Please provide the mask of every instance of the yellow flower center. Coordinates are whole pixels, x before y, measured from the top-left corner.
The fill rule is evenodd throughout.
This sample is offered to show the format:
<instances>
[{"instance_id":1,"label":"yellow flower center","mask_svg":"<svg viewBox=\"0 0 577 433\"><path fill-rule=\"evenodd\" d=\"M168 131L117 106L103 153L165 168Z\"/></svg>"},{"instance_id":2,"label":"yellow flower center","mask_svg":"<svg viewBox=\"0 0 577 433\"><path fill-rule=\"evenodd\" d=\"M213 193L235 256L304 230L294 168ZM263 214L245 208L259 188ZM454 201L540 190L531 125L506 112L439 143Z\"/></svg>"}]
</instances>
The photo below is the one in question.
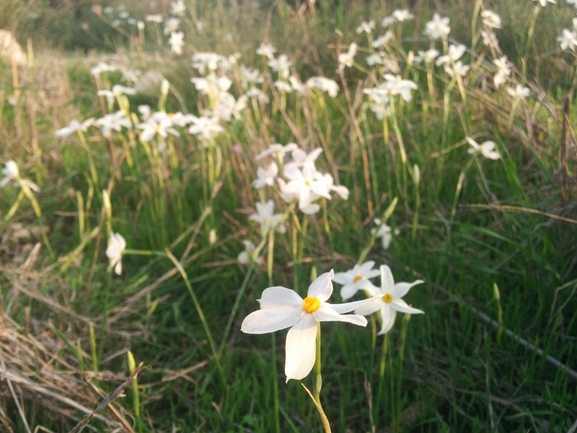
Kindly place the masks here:
<instances>
[{"instance_id":1,"label":"yellow flower center","mask_svg":"<svg viewBox=\"0 0 577 433\"><path fill-rule=\"evenodd\" d=\"M393 301L393 297L392 294L388 294L388 293L384 295L383 294L382 298L385 303L391 303Z\"/></svg>"},{"instance_id":2,"label":"yellow flower center","mask_svg":"<svg viewBox=\"0 0 577 433\"><path fill-rule=\"evenodd\" d=\"M354 278L353 282L355 282L355 283L363 279L364 278L360 275L356 275Z\"/></svg>"},{"instance_id":3,"label":"yellow flower center","mask_svg":"<svg viewBox=\"0 0 577 433\"><path fill-rule=\"evenodd\" d=\"M309 182L308 180L304 182L305 185L309 187L311 186L310 180Z\"/></svg>"},{"instance_id":4,"label":"yellow flower center","mask_svg":"<svg viewBox=\"0 0 577 433\"><path fill-rule=\"evenodd\" d=\"M303 301L303 308L306 313L313 313L318 310L320 306L320 302L317 298L311 297L306 297Z\"/></svg>"}]
</instances>

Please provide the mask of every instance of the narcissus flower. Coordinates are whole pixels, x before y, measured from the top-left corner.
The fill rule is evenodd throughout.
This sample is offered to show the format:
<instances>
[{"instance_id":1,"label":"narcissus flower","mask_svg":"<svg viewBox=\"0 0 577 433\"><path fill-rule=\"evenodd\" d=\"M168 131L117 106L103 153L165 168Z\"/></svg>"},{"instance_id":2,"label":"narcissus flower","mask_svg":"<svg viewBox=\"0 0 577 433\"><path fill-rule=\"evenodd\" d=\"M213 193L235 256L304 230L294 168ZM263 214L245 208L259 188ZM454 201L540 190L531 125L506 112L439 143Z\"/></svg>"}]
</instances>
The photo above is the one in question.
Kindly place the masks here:
<instances>
[{"instance_id":1,"label":"narcissus flower","mask_svg":"<svg viewBox=\"0 0 577 433\"><path fill-rule=\"evenodd\" d=\"M286 230L285 226L280 223L282 219L283 215L279 213L274 215L274 200L269 200L264 204L260 203L256 203L256 208L257 212L249 216L249 219L259 223L261 233L264 237L271 229L276 229L278 233L284 234Z\"/></svg>"},{"instance_id":2,"label":"narcissus flower","mask_svg":"<svg viewBox=\"0 0 577 433\"><path fill-rule=\"evenodd\" d=\"M309 287L306 298L302 299L296 292L290 289L278 286L265 289L259 302L261 309L250 314L243 320L241 331L252 334L263 334L285 329L290 327L287 337L285 351L286 355L285 366L285 373L287 381L291 379L300 380L307 376L313 368L316 357L316 340L319 322L336 321L351 323L360 326L366 326L367 320L359 315L343 315L363 305L367 300L335 305L326 302L332 294L333 288L331 280L334 276L333 270L318 277Z\"/></svg>"},{"instance_id":3,"label":"narcissus flower","mask_svg":"<svg viewBox=\"0 0 577 433\"><path fill-rule=\"evenodd\" d=\"M380 271L376 269L373 269L375 262L373 261L368 261L360 265L355 265L354 268L345 272L335 274L333 280L335 282L344 285L341 289L341 297L346 300L352 297L360 290L372 287L373 286L368 279L370 279L380 275Z\"/></svg>"},{"instance_id":4,"label":"narcissus flower","mask_svg":"<svg viewBox=\"0 0 577 433\"><path fill-rule=\"evenodd\" d=\"M109 244L106 250L106 255L109 259L109 268L114 268L114 272L118 275L121 275L122 271L122 265L121 261L123 252L126 248L126 242L122 235L118 233L112 233L109 240Z\"/></svg>"},{"instance_id":5,"label":"narcissus flower","mask_svg":"<svg viewBox=\"0 0 577 433\"><path fill-rule=\"evenodd\" d=\"M382 326L379 335L387 333L393 326L396 316L397 311L409 314L425 314L422 310L416 309L411 307L402 299L414 285L421 284L425 281L417 280L412 283L406 283L404 282L395 284L390 268L385 265L380 266L381 281L381 285L380 289L374 286L368 290L370 294L375 296L353 312L366 316L374 313L380 311L382 319Z\"/></svg>"},{"instance_id":6,"label":"narcissus flower","mask_svg":"<svg viewBox=\"0 0 577 433\"><path fill-rule=\"evenodd\" d=\"M55 135L60 138L65 138L69 136L75 132L79 130L85 132L94 122L95 118L90 118L82 123L76 120L71 121L68 127L61 128L55 131Z\"/></svg>"},{"instance_id":7,"label":"narcissus flower","mask_svg":"<svg viewBox=\"0 0 577 433\"><path fill-rule=\"evenodd\" d=\"M494 150L496 145L494 141L486 141L479 145L476 141L469 137L466 137L467 142L472 146L467 152L471 154L481 153L485 157L489 159L495 160L500 159L500 154Z\"/></svg>"}]
</instances>

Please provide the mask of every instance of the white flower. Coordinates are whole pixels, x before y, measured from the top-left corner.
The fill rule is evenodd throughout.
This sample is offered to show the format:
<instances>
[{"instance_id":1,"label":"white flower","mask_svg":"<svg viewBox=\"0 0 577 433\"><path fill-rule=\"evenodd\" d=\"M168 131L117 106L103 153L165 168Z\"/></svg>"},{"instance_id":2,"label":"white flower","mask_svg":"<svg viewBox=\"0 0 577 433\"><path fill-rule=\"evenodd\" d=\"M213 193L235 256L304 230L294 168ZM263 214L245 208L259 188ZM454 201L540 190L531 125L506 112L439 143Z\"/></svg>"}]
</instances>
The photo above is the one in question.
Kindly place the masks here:
<instances>
[{"instance_id":1,"label":"white flower","mask_svg":"<svg viewBox=\"0 0 577 433\"><path fill-rule=\"evenodd\" d=\"M288 60L287 54L283 54L276 58L270 58L268 62L269 67L278 73L280 79L288 79L290 71L290 67L292 64L292 62Z\"/></svg>"},{"instance_id":2,"label":"white flower","mask_svg":"<svg viewBox=\"0 0 577 433\"><path fill-rule=\"evenodd\" d=\"M277 164L273 161L266 169L259 167L257 170L257 179L252 182L252 186L258 189L263 188L267 185L272 186L274 185L274 181L278 174L278 168Z\"/></svg>"},{"instance_id":3,"label":"white flower","mask_svg":"<svg viewBox=\"0 0 577 433\"><path fill-rule=\"evenodd\" d=\"M172 15L176 15L183 16L186 11L186 6L183 0L177 0L172 3L171 4L171 13Z\"/></svg>"},{"instance_id":4,"label":"white flower","mask_svg":"<svg viewBox=\"0 0 577 433\"><path fill-rule=\"evenodd\" d=\"M441 18L439 14L435 13L432 20L426 23L426 28L424 34L431 39L445 39L448 35L450 33L449 18L445 17Z\"/></svg>"},{"instance_id":5,"label":"white flower","mask_svg":"<svg viewBox=\"0 0 577 433\"><path fill-rule=\"evenodd\" d=\"M341 289L341 297L346 300L352 297L360 290L372 287L372 285L369 280L380 275L379 270L373 269L375 262L373 261L368 261L360 265L355 265L353 269L347 271L342 273L336 273L334 276L333 281L344 286Z\"/></svg>"},{"instance_id":6,"label":"white flower","mask_svg":"<svg viewBox=\"0 0 577 433\"><path fill-rule=\"evenodd\" d=\"M292 156L293 160L285 165L285 173L294 169L299 168L315 168L315 162L319 155L323 152L323 148L317 148L309 153L299 148L295 148L292 152Z\"/></svg>"},{"instance_id":7,"label":"white flower","mask_svg":"<svg viewBox=\"0 0 577 433\"><path fill-rule=\"evenodd\" d=\"M261 103L267 104L271 101L267 94L263 92L259 89L252 87L246 91L245 96L248 98L255 98Z\"/></svg>"},{"instance_id":8,"label":"white flower","mask_svg":"<svg viewBox=\"0 0 577 433\"><path fill-rule=\"evenodd\" d=\"M132 95L136 94L138 92L133 88L127 87L120 85L114 85L111 91L107 90L99 90L97 93L98 96L105 96L108 104L110 105L114 103L116 97L123 94Z\"/></svg>"},{"instance_id":9,"label":"white flower","mask_svg":"<svg viewBox=\"0 0 577 433\"><path fill-rule=\"evenodd\" d=\"M106 250L106 255L109 259L109 269L114 267L114 271L117 275L121 275L122 271L122 265L121 261L123 252L126 248L126 242L123 236L118 233L112 233L109 240L109 244Z\"/></svg>"},{"instance_id":10,"label":"white flower","mask_svg":"<svg viewBox=\"0 0 577 433\"><path fill-rule=\"evenodd\" d=\"M412 90L416 90L418 87L416 83L410 80L403 80L400 75L395 76L391 74L384 74L385 82L378 86L393 95L399 95L407 102L412 101Z\"/></svg>"},{"instance_id":11,"label":"white flower","mask_svg":"<svg viewBox=\"0 0 577 433\"><path fill-rule=\"evenodd\" d=\"M138 70L127 69L122 71L122 80L128 83L135 83L139 80L141 75L142 75L142 71Z\"/></svg>"},{"instance_id":12,"label":"white flower","mask_svg":"<svg viewBox=\"0 0 577 433\"><path fill-rule=\"evenodd\" d=\"M126 118L124 112L121 110L112 114L108 114L103 117L96 120L95 125L102 127L102 133L104 137L108 137L113 129L114 131L120 132L122 126L129 128L133 125L130 120Z\"/></svg>"},{"instance_id":13,"label":"white flower","mask_svg":"<svg viewBox=\"0 0 577 433\"><path fill-rule=\"evenodd\" d=\"M151 22L161 23L163 22L163 18L162 14L155 14L153 15L147 15L146 17L146 21Z\"/></svg>"},{"instance_id":14,"label":"white flower","mask_svg":"<svg viewBox=\"0 0 577 433\"><path fill-rule=\"evenodd\" d=\"M363 21L360 25L356 30L356 33L359 34L364 32L365 33L370 34L375 27L375 22L376 21L372 20L368 22Z\"/></svg>"},{"instance_id":15,"label":"white flower","mask_svg":"<svg viewBox=\"0 0 577 433\"><path fill-rule=\"evenodd\" d=\"M462 44L456 45L451 44L448 49L447 55L441 56L437 58L436 63L437 66L453 63L460 59L466 51L466 47Z\"/></svg>"},{"instance_id":16,"label":"white flower","mask_svg":"<svg viewBox=\"0 0 577 433\"><path fill-rule=\"evenodd\" d=\"M184 33L182 32L172 32L168 42L171 46L171 49L174 53L178 55L182 54L182 47L184 44L183 37L184 39Z\"/></svg>"},{"instance_id":17,"label":"white flower","mask_svg":"<svg viewBox=\"0 0 577 433\"><path fill-rule=\"evenodd\" d=\"M237 259L240 264L245 265L249 265L251 261L255 259L254 254L256 248L255 247L254 243L249 240L243 240L242 242L245 248L238 256Z\"/></svg>"},{"instance_id":18,"label":"white flower","mask_svg":"<svg viewBox=\"0 0 577 433\"><path fill-rule=\"evenodd\" d=\"M380 237L382 241L382 245L383 249L387 250L389 248L392 237L391 228L387 224L383 223L381 225L381 220L378 218L374 218L374 223L378 226L370 230L372 235L376 234L376 238ZM397 228L394 233L395 235L399 235L399 231Z\"/></svg>"},{"instance_id":19,"label":"white flower","mask_svg":"<svg viewBox=\"0 0 577 433\"><path fill-rule=\"evenodd\" d=\"M263 56L265 56L270 59L274 59L274 53L277 51L275 47L270 44L261 43L260 47L256 50L256 54Z\"/></svg>"},{"instance_id":20,"label":"white flower","mask_svg":"<svg viewBox=\"0 0 577 433\"><path fill-rule=\"evenodd\" d=\"M406 9L401 9L403 10L396 10L392 13L392 17L394 17L397 21L402 22L410 20L412 20L415 16Z\"/></svg>"},{"instance_id":21,"label":"white flower","mask_svg":"<svg viewBox=\"0 0 577 433\"><path fill-rule=\"evenodd\" d=\"M515 88L507 88L506 90L508 94L516 99L524 99L530 95L530 89L519 84L517 84Z\"/></svg>"},{"instance_id":22,"label":"white flower","mask_svg":"<svg viewBox=\"0 0 577 433\"><path fill-rule=\"evenodd\" d=\"M231 120L233 115L236 119L240 118L242 110L246 107L246 103L247 97L243 95L237 100L235 100L234 96L227 92L220 93L220 95L215 105L214 113L219 119L227 122Z\"/></svg>"},{"instance_id":23,"label":"white flower","mask_svg":"<svg viewBox=\"0 0 577 433\"><path fill-rule=\"evenodd\" d=\"M485 10L481 12L482 21L485 26L489 28L501 28L502 26L502 22L501 17L492 11L490 10Z\"/></svg>"},{"instance_id":24,"label":"white flower","mask_svg":"<svg viewBox=\"0 0 577 433\"><path fill-rule=\"evenodd\" d=\"M372 45L373 48L379 48L383 47L392 39L393 35L391 31L387 31L385 34L373 40Z\"/></svg>"},{"instance_id":25,"label":"white flower","mask_svg":"<svg viewBox=\"0 0 577 433\"><path fill-rule=\"evenodd\" d=\"M291 93L293 90L293 88L290 83L285 81L279 80L278 80L274 82L275 87L279 90L279 91L287 93Z\"/></svg>"},{"instance_id":26,"label":"white flower","mask_svg":"<svg viewBox=\"0 0 577 433\"><path fill-rule=\"evenodd\" d=\"M264 80L260 73L260 71L256 69L250 69L244 66L240 66L240 75L241 81L243 85L247 85L259 83L262 83Z\"/></svg>"},{"instance_id":27,"label":"white flower","mask_svg":"<svg viewBox=\"0 0 577 433\"><path fill-rule=\"evenodd\" d=\"M151 111L150 106L146 105L139 105L137 108L141 115L142 120L144 121L148 120L151 114Z\"/></svg>"},{"instance_id":28,"label":"white flower","mask_svg":"<svg viewBox=\"0 0 577 433\"><path fill-rule=\"evenodd\" d=\"M117 69L116 68L103 62L99 62L97 66L93 67L90 72L92 76L97 75L106 72L114 71Z\"/></svg>"},{"instance_id":29,"label":"white flower","mask_svg":"<svg viewBox=\"0 0 577 433\"><path fill-rule=\"evenodd\" d=\"M566 0L567 3L575 7L577 7L577 0Z\"/></svg>"},{"instance_id":30,"label":"white flower","mask_svg":"<svg viewBox=\"0 0 577 433\"><path fill-rule=\"evenodd\" d=\"M425 281L417 280L412 283L406 283L404 282L395 284L390 268L385 265L380 266L381 281L381 285L380 289L373 286L373 290L368 291L373 295L378 295L369 300L361 307L355 309L355 313L366 316L374 313L380 310L382 321L382 326L379 335L383 335L390 331L394 323L397 311L408 314L425 314L422 310L416 309L411 307L402 299L414 285L421 284Z\"/></svg>"},{"instance_id":31,"label":"white flower","mask_svg":"<svg viewBox=\"0 0 577 433\"><path fill-rule=\"evenodd\" d=\"M418 51L418 54L422 57L426 64L427 63L431 63L440 54L438 50L434 49L430 49L426 51Z\"/></svg>"},{"instance_id":32,"label":"white flower","mask_svg":"<svg viewBox=\"0 0 577 433\"><path fill-rule=\"evenodd\" d=\"M191 116L191 125L188 130L188 132L194 135L200 135L204 139L208 140L216 133L224 131L224 128L218 124L218 120L216 117L200 116L202 117Z\"/></svg>"},{"instance_id":33,"label":"white flower","mask_svg":"<svg viewBox=\"0 0 577 433\"><path fill-rule=\"evenodd\" d=\"M490 47L497 48L498 46L498 41L496 36L495 33L489 30L489 31L482 30L481 33L483 40L483 44Z\"/></svg>"},{"instance_id":34,"label":"white flower","mask_svg":"<svg viewBox=\"0 0 577 433\"><path fill-rule=\"evenodd\" d=\"M163 32L166 35L173 33L177 31L180 24L180 19L176 18L168 18L170 19L166 20Z\"/></svg>"},{"instance_id":35,"label":"white flower","mask_svg":"<svg viewBox=\"0 0 577 433\"><path fill-rule=\"evenodd\" d=\"M222 61L222 57L218 54L211 52L197 52L192 57L192 67L197 70L202 74L204 74L207 67L209 71L214 71L218 69L219 65Z\"/></svg>"},{"instance_id":36,"label":"white flower","mask_svg":"<svg viewBox=\"0 0 577 433\"><path fill-rule=\"evenodd\" d=\"M166 138L169 133L175 136L181 136L172 126L173 122L169 117L165 117L160 120L152 116L147 122L139 124L136 127L143 130L140 139L144 142L148 142L152 140L158 133L162 138ZM162 114L166 116L166 112Z\"/></svg>"},{"instance_id":37,"label":"white flower","mask_svg":"<svg viewBox=\"0 0 577 433\"><path fill-rule=\"evenodd\" d=\"M81 123L76 120L72 120L68 126L55 131L55 135L60 138L65 138L69 136L75 132L79 130L85 132L94 122L94 118L90 118Z\"/></svg>"},{"instance_id":38,"label":"white flower","mask_svg":"<svg viewBox=\"0 0 577 433\"><path fill-rule=\"evenodd\" d=\"M348 52L339 54L338 59L339 64L338 71L340 71L344 70L345 66L350 67L352 67L354 61L354 57L356 54L357 49L357 45L356 43L352 43L349 47Z\"/></svg>"},{"instance_id":39,"label":"white flower","mask_svg":"<svg viewBox=\"0 0 577 433\"><path fill-rule=\"evenodd\" d=\"M306 87L300 80L299 78L293 75L289 76L289 81L293 90L299 94L303 94Z\"/></svg>"},{"instance_id":40,"label":"white flower","mask_svg":"<svg viewBox=\"0 0 577 433\"><path fill-rule=\"evenodd\" d=\"M339 91L339 87L337 83L333 80L319 76L309 78L306 83L307 87L312 88L316 88L322 91L328 93L332 97L336 97Z\"/></svg>"},{"instance_id":41,"label":"white flower","mask_svg":"<svg viewBox=\"0 0 577 433\"><path fill-rule=\"evenodd\" d=\"M249 216L249 219L260 224L260 231L262 236L264 236L272 229L276 229L277 232L283 234L287 231L284 225L280 223L283 216L282 214L274 214L274 200L269 200L264 204L260 203L256 203L256 213Z\"/></svg>"},{"instance_id":42,"label":"white flower","mask_svg":"<svg viewBox=\"0 0 577 433\"><path fill-rule=\"evenodd\" d=\"M278 157L282 159L286 153L291 152L299 148L295 143L290 143L284 146L280 144L272 144L267 150L260 152L257 156L257 160L258 160L268 155L274 154Z\"/></svg>"},{"instance_id":43,"label":"white flower","mask_svg":"<svg viewBox=\"0 0 577 433\"><path fill-rule=\"evenodd\" d=\"M471 154L481 153L485 157L489 159L495 160L500 159L500 154L494 150L496 145L494 141L486 141L479 145L476 141L469 137L465 138L472 147L467 152Z\"/></svg>"},{"instance_id":44,"label":"white flower","mask_svg":"<svg viewBox=\"0 0 577 433\"><path fill-rule=\"evenodd\" d=\"M561 49L565 50L570 49L574 51L577 44L577 33L573 31L567 29L563 29L561 36L557 37L557 41L560 42Z\"/></svg>"},{"instance_id":45,"label":"white flower","mask_svg":"<svg viewBox=\"0 0 577 433\"><path fill-rule=\"evenodd\" d=\"M333 305L326 302L332 294L333 289L331 279L334 274L332 270L319 276L309 287L306 298L302 299L295 291L279 286L265 289L259 302L261 309L248 315L244 320L241 327L241 331L252 334L262 334L290 328L287 335L286 348L285 374L287 378L287 382L291 379L300 380L307 376L312 369L316 358L316 341L318 322L337 321L350 323L361 326L366 326L367 322L364 317L357 315L342 315L357 308L368 301L360 301L337 305Z\"/></svg>"},{"instance_id":46,"label":"white flower","mask_svg":"<svg viewBox=\"0 0 577 433\"><path fill-rule=\"evenodd\" d=\"M317 172L314 167L305 167L302 171L297 168L285 172L285 176L289 180L283 192L296 198L298 198L301 211L317 209L316 207L310 208L311 203L321 197L331 200L328 186L323 182L318 179Z\"/></svg>"},{"instance_id":47,"label":"white flower","mask_svg":"<svg viewBox=\"0 0 577 433\"><path fill-rule=\"evenodd\" d=\"M535 1L539 1L539 2L543 8L544 7L545 7L547 3L548 2L554 4L556 4L556 0L532 0Z\"/></svg>"},{"instance_id":48,"label":"white flower","mask_svg":"<svg viewBox=\"0 0 577 433\"><path fill-rule=\"evenodd\" d=\"M507 81L507 77L511 75L511 69L507 61L507 56L503 56L492 61L497 68L497 72L494 77L494 83L497 89L502 84L503 84Z\"/></svg>"},{"instance_id":49,"label":"white flower","mask_svg":"<svg viewBox=\"0 0 577 433\"><path fill-rule=\"evenodd\" d=\"M8 183L13 180L19 179L19 169L17 164L14 160L10 160L5 163L5 167L2 169L2 173L5 177L0 181L0 187L4 187Z\"/></svg>"},{"instance_id":50,"label":"white flower","mask_svg":"<svg viewBox=\"0 0 577 433\"><path fill-rule=\"evenodd\" d=\"M452 65L452 68L449 64L445 64L444 69L447 74L452 77L456 74L460 76L464 76L469 71L470 67L470 65L463 65L463 63L459 60Z\"/></svg>"},{"instance_id":51,"label":"white flower","mask_svg":"<svg viewBox=\"0 0 577 433\"><path fill-rule=\"evenodd\" d=\"M396 22L396 18L394 16L390 16L384 18L381 23L382 27L385 28L389 27L390 25Z\"/></svg>"}]
</instances>

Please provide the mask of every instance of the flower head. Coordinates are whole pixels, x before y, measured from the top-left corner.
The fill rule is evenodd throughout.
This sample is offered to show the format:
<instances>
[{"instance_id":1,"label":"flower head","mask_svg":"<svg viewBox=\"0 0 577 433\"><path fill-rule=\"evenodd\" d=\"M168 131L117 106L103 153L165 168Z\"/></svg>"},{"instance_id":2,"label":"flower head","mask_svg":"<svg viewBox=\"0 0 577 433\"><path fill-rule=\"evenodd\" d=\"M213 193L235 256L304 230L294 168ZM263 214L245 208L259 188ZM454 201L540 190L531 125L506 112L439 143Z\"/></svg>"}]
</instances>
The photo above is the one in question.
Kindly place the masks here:
<instances>
[{"instance_id":1,"label":"flower head","mask_svg":"<svg viewBox=\"0 0 577 433\"><path fill-rule=\"evenodd\" d=\"M466 137L467 142L472 146L467 152L471 154L481 153L485 157L489 159L495 160L500 159L500 154L494 150L496 145L494 141L486 141L479 145L475 140L470 137Z\"/></svg>"},{"instance_id":2,"label":"flower head","mask_svg":"<svg viewBox=\"0 0 577 433\"><path fill-rule=\"evenodd\" d=\"M380 266L381 284L380 289L374 286L368 291L374 296L362 306L354 310L354 313L366 316L374 313L380 310L382 321L382 326L379 335L387 333L392 327L394 323L397 311L409 314L425 314L422 310L416 309L411 307L402 299L414 285L421 284L425 281L417 280L412 283L406 283L404 282L395 284L391 270L387 265Z\"/></svg>"},{"instance_id":3,"label":"flower head","mask_svg":"<svg viewBox=\"0 0 577 433\"><path fill-rule=\"evenodd\" d=\"M450 33L449 18L445 17L441 18L439 14L435 13L432 20L426 23L426 28L424 34L431 39L445 39L448 35Z\"/></svg>"},{"instance_id":4,"label":"flower head","mask_svg":"<svg viewBox=\"0 0 577 433\"><path fill-rule=\"evenodd\" d=\"M378 269L373 269L375 262L373 261L368 261L360 265L355 265L354 268L344 272L335 274L333 280L334 282L344 285L341 289L341 297L346 300L352 297L360 290L372 287L372 285L369 280L381 274Z\"/></svg>"},{"instance_id":5,"label":"flower head","mask_svg":"<svg viewBox=\"0 0 577 433\"><path fill-rule=\"evenodd\" d=\"M109 240L109 244L106 250L106 255L109 259L109 268L114 268L114 272L118 275L121 275L122 271L122 265L121 261L123 252L126 248L126 242L122 235L118 233L112 233Z\"/></svg>"},{"instance_id":6,"label":"flower head","mask_svg":"<svg viewBox=\"0 0 577 433\"><path fill-rule=\"evenodd\" d=\"M380 218L374 218L374 223L378 226L370 230L373 236L376 232L376 237L381 237L383 249L387 250L389 248L392 237L392 229L386 224L381 222ZM400 232L396 229L394 233L396 236Z\"/></svg>"},{"instance_id":7,"label":"flower head","mask_svg":"<svg viewBox=\"0 0 577 433\"><path fill-rule=\"evenodd\" d=\"M267 185L272 186L274 185L274 181L278 174L278 168L277 164L273 161L266 169L259 167L257 170L257 179L252 182L252 186L258 189L263 188Z\"/></svg>"},{"instance_id":8,"label":"flower head","mask_svg":"<svg viewBox=\"0 0 577 433\"><path fill-rule=\"evenodd\" d=\"M354 57L356 53L357 49L357 45L356 43L352 43L349 47L348 52L339 54L338 59L339 65L338 70L340 71L344 70L345 66L350 67L352 67L354 61Z\"/></svg>"},{"instance_id":9,"label":"flower head","mask_svg":"<svg viewBox=\"0 0 577 433\"><path fill-rule=\"evenodd\" d=\"M94 122L94 118L90 118L85 121L81 123L76 120L72 120L68 126L55 131L55 135L60 138L65 138L77 131L81 131L85 132Z\"/></svg>"},{"instance_id":10,"label":"flower head","mask_svg":"<svg viewBox=\"0 0 577 433\"><path fill-rule=\"evenodd\" d=\"M356 33L359 34L364 32L365 33L370 34L375 27L375 22L376 21L372 20L368 22L363 21L360 25L356 30Z\"/></svg>"},{"instance_id":11,"label":"flower head","mask_svg":"<svg viewBox=\"0 0 577 433\"><path fill-rule=\"evenodd\" d=\"M283 215L281 214L274 214L274 200L269 200L264 204L260 203L256 203L256 208L257 212L249 216L249 219L260 224L260 231L263 236L267 234L271 229L275 229L282 234L286 232L286 228L281 222Z\"/></svg>"},{"instance_id":12,"label":"flower head","mask_svg":"<svg viewBox=\"0 0 577 433\"><path fill-rule=\"evenodd\" d=\"M364 317L357 315L344 315L367 302L367 300L337 305L329 304L327 301L332 294L333 288L331 280L335 274L332 270L319 276L310 286L305 299L301 298L296 292L290 289L278 286L265 289L259 302L261 309L248 315L244 320L241 326L241 331L252 334L262 334L290 328L287 337L285 351L286 355L285 366L285 373L287 381L291 379L300 380L307 376L312 369L316 358L316 340L319 322L336 321L351 323L360 326L366 326L367 322Z\"/></svg>"}]
</instances>

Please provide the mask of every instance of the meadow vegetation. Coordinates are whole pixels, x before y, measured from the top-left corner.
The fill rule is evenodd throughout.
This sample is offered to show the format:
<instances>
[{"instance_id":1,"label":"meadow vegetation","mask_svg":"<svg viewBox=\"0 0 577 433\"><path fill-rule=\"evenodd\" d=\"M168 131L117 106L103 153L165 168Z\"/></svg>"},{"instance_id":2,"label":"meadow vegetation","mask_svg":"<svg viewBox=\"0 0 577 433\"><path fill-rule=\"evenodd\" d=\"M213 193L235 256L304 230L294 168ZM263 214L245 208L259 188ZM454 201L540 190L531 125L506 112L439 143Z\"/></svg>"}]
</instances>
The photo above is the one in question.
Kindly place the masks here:
<instances>
[{"instance_id":1,"label":"meadow vegetation","mask_svg":"<svg viewBox=\"0 0 577 433\"><path fill-rule=\"evenodd\" d=\"M577 305L575 104L577 29L575 2L517 1L318 1L313 9L300 2L179 1L90 3L0 0L0 27L14 31L28 59L22 65L0 57L0 381L0 430L10 432L70 432L88 414L87 431L170 432L575 432L577 428ZM295 301L299 316L279 325L268 309L289 311ZM322 353L309 344L320 334Z\"/></svg>"}]
</instances>

